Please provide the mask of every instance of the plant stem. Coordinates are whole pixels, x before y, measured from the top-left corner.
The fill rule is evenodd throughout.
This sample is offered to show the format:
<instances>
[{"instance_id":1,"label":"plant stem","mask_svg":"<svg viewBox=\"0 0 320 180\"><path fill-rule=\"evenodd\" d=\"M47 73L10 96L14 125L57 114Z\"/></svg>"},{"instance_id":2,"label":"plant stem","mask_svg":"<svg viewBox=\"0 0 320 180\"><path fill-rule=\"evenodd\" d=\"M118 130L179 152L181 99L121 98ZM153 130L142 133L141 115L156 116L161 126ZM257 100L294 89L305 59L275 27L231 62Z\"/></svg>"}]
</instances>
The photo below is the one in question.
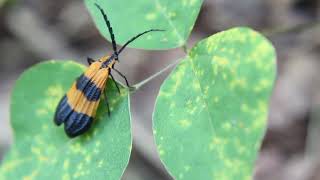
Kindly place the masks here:
<instances>
[{"instance_id":1,"label":"plant stem","mask_svg":"<svg viewBox=\"0 0 320 180\"><path fill-rule=\"evenodd\" d=\"M188 50L189 52L187 45L185 43L182 47L183 51L187 54L188 54Z\"/></svg>"},{"instance_id":2,"label":"plant stem","mask_svg":"<svg viewBox=\"0 0 320 180\"><path fill-rule=\"evenodd\" d=\"M181 60L178 60L174 62L168 65L168 66L156 73L142 81L137 84L136 84L132 87L134 87L134 90L136 90L143 86L143 85L147 83L151 80L157 77L164 72L177 65L180 61Z\"/></svg>"}]
</instances>

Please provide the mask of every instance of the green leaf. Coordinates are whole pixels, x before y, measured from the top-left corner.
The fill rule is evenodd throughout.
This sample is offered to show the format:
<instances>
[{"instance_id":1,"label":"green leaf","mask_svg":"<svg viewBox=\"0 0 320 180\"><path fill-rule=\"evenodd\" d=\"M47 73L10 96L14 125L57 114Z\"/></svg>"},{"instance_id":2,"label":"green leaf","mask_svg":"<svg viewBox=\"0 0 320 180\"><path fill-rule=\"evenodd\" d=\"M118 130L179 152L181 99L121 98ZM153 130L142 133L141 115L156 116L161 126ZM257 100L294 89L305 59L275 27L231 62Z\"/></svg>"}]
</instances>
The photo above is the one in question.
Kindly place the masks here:
<instances>
[{"instance_id":1,"label":"green leaf","mask_svg":"<svg viewBox=\"0 0 320 180\"><path fill-rule=\"evenodd\" d=\"M120 179L128 163L131 150L132 141L131 136L128 94L124 88L120 96L110 80L106 88L111 110L111 116L108 117L107 109L104 102L101 102L98 111L95 122L89 132L79 137L70 140L66 135L62 127L57 127L53 122L53 116L57 105L60 99L67 91L76 78L83 72L84 67L72 62L65 62L52 61L36 65L25 72L16 83L12 96L11 113L11 121L14 132L14 144L5 159L0 169L0 179L73 179L77 178L82 179Z\"/></svg>"},{"instance_id":2,"label":"green leaf","mask_svg":"<svg viewBox=\"0 0 320 180\"><path fill-rule=\"evenodd\" d=\"M108 31L102 15L94 4L95 3L99 4L106 12L114 31L117 42L122 45L132 37L139 33L149 29L160 29L167 30L164 32L153 32L135 41L130 47L148 49L166 49L179 47L185 44L192 29L199 12L203 0L183 0L179 1L165 0L137 0L133 1L127 0L85 0L85 3L93 19L101 34L109 40L110 40Z\"/></svg>"},{"instance_id":3,"label":"green leaf","mask_svg":"<svg viewBox=\"0 0 320 180\"><path fill-rule=\"evenodd\" d=\"M178 179L200 179L205 180L210 179L227 180L251 179L254 164L266 127L268 103L275 77L275 54L273 46L263 36L252 30L245 28L235 28L212 36L198 43L191 51L188 57L181 62L165 81L161 88L157 98L153 121L153 129L157 146L161 159L172 176Z\"/></svg>"}]
</instances>

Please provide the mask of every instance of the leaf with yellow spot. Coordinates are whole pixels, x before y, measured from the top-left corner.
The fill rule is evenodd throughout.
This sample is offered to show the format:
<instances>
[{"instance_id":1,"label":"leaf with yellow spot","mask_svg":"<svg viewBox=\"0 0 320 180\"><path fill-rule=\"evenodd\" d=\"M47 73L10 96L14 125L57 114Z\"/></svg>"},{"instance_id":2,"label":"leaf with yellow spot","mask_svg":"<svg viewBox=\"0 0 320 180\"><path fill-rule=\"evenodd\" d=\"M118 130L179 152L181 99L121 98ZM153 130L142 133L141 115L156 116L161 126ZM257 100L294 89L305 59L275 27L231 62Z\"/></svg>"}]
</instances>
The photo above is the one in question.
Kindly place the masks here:
<instances>
[{"instance_id":1,"label":"leaf with yellow spot","mask_svg":"<svg viewBox=\"0 0 320 180\"><path fill-rule=\"evenodd\" d=\"M53 119L56 107L61 98L67 91L75 80L84 70L84 66L71 62L51 61L36 65L25 72L22 75L17 81L12 94L11 103L11 122L14 133L14 143L7 155L6 155L0 168L0 179L20 180L24 179L28 180L37 179L91 179L93 176L96 179L120 179L128 163L130 155L132 142L131 135L128 94L126 90L122 88L120 96L111 80L108 83L106 88L112 110L110 118L107 114L107 109L103 99L100 104L94 124L89 132L79 137L70 140L66 135L62 126L58 127L54 124Z\"/></svg>"},{"instance_id":2,"label":"leaf with yellow spot","mask_svg":"<svg viewBox=\"0 0 320 180\"><path fill-rule=\"evenodd\" d=\"M177 179L184 179L189 180L200 179L204 180L219 179L237 180L241 179L251 179L254 165L265 130L268 111L268 104L275 77L275 51L270 42L260 34L248 28L235 28L214 35L198 43L167 78L161 87L156 103L153 119L153 130L160 157L169 172ZM169 106L174 103L174 107Z\"/></svg>"},{"instance_id":3,"label":"leaf with yellow spot","mask_svg":"<svg viewBox=\"0 0 320 180\"><path fill-rule=\"evenodd\" d=\"M149 29L159 29L166 30L163 32L152 32L140 38L131 44L130 47L148 49L168 49L183 46L188 38L193 27L200 10L203 0L133 0L135 1L127 0L84 0L87 8L101 34L109 40L111 39L103 17L100 12L94 4L95 3L99 4L105 11L112 26L115 37L118 44L122 45L134 36Z\"/></svg>"}]
</instances>

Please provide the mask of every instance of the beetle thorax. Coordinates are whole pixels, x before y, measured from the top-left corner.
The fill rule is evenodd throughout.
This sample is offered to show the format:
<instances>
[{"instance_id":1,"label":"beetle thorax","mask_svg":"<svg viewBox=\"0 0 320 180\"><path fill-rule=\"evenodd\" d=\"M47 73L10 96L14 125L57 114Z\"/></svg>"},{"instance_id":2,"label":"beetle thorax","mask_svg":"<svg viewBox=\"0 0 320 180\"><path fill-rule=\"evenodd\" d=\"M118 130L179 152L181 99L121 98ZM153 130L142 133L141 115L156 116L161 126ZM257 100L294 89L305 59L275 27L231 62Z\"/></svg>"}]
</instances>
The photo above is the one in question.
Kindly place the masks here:
<instances>
[{"instance_id":1,"label":"beetle thorax","mask_svg":"<svg viewBox=\"0 0 320 180\"><path fill-rule=\"evenodd\" d=\"M114 56L107 55L105 56L104 56L101 58L100 58L99 62L101 62L103 67L108 68L112 68L116 62L115 58L112 57Z\"/></svg>"}]
</instances>

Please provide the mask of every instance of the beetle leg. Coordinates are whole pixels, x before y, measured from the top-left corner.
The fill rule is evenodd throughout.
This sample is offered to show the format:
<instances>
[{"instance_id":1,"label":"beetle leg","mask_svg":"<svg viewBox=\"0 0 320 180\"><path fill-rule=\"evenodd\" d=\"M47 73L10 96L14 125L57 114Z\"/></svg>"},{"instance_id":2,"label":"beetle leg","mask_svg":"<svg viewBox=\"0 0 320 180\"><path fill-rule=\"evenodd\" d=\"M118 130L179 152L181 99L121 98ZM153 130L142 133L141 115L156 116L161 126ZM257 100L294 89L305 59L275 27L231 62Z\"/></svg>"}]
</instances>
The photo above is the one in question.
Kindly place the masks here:
<instances>
[{"instance_id":1,"label":"beetle leg","mask_svg":"<svg viewBox=\"0 0 320 180\"><path fill-rule=\"evenodd\" d=\"M110 71L110 75L119 93L120 95L120 90L117 83L116 82L112 74L111 73Z\"/></svg>"},{"instance_id":2,"label":"beetle leg","mask_svg":"<svg viewBox=\"0 0 320 180\"><path fill-rule=\"evenodd\" d=\"M124 78L125 81L128 88L132 88L129 84L127 79L121 72L114 68L112 69L114 70L123 78Z\"/></svg>"},{"instance_id":3,"label":"beetle leg","mask_svg":"<svg viewBox=\"0 0 320 180\"><path fill-rule=\"evenodd\" d=\"M95 62L95 60L89 57L87 57L87 61L90 66L93 62Z\"/></svg>"},{"instance_id":4,"label":"beetle leg","mask_svg":"<svg viewBox=\"0 0 320 180\"><path fill-rule=\"evenodd\" d=\"M110 109L107 96L106 93L106 91L104 91L104 97L105 101L104 101L106 104L108 111L108 115L110 118Z\"/></svg>"}]
</instances>

